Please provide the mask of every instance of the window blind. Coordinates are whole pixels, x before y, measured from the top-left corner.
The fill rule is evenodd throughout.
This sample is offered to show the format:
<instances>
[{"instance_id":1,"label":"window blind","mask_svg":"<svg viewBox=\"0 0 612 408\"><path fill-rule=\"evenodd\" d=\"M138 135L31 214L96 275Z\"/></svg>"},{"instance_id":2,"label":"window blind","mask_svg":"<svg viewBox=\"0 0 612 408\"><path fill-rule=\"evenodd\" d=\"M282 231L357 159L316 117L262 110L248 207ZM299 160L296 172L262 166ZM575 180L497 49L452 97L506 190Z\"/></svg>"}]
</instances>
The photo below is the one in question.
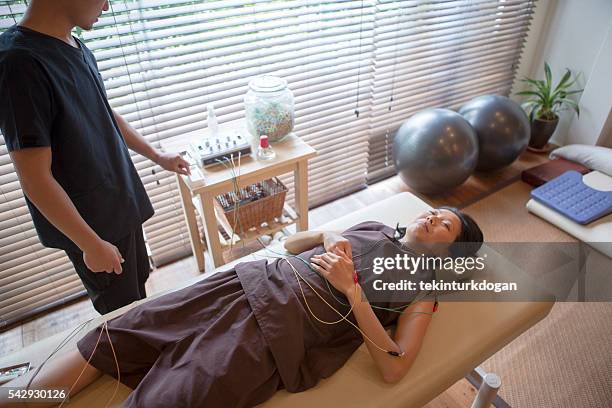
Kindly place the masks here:
<instances>
[{"instance_id":1,"label":"window blind","mask_svg":"<svg viewBox=\"0 0 612 408\"><path fill-rule=\"evenodd\" d=\"M95 54L112 107L129 121L152 145L206 128L206 104L213 102L220 123L244 118L243 98L251 78L265 73L285 77L295 96L296 133L320 152L309 164L309 203L312 207L365 186L368 181L388 172L390 136L399 123L417 110L430 106L451 106L483 92L506 92L514 74L512 63L517 61L531 11L531 1L481 1L271 0L188 1L184 0L112 0L110 10L102 15L92 31L74 30ZM20 319L85 292L63 252L40 246L5 145L0 135L0 326ZM131 156L157 213L143 227L155 264L162 264L189 254L191 250L174 175L136 153ZM24 1L10 0L0 3L0 33L20 19L26 7ZM281 177L290 190L288 201L293 201L293 175Z\"/></svg>"},{"instance_id":2,"label":"window blind","mask_svg":"<svg viewBox=\"0 0 612 408\"><path fill-rule=\"evenodd\" d=\"M108 74L107 87L112 105L154 143L206 127L205 104L214 102L220 123L243 118L243 99L249 80L257 75L272 74L286 78L295 96L296 108L296 133L314 146L321 153L310 165L310 204L314 205L364 185L367 159L367 102L372 74L371 60L374 1L262 1L254 2L224 1L200 3L185 8L184 2L168 2L168 7L160 11L138 8L138 19L130 16L136 10L128 3L113 5L114 19L102 22L99 30L83 34L96 54L103 75ZM172 193L165 196L165 230L152 223L144 225L155 257L175 257L177 250L190 251L172 176L142 162L143 176L160 185L168 183ZM111 40L101 40L102 36L112 35L114 30L120 32L120 48ZM291 191L293 183L292 177L283 177ZM326 181L338 181L332 189ZM167 188L155 187L167 194ZM360 108L360 118L354 113ZM182 225L179 235L176 225Z\"/></svg>"},{"instance_id":3,"label":"window blind","mask_svg":"<svg viewBox=\"0 0 612 408\"><path fill-rule=\"evenodd\" d=\"M509 94L534 8L534 2L521 0L485 0L429 2L380 0L377 4L374 34L374 73L369 143L368 182L372 183L395 173L392 156L393 138L401 123L415 113L428 108L441 107L456 109L472 98L484 94Z\"/></svg>"}]
</instances>

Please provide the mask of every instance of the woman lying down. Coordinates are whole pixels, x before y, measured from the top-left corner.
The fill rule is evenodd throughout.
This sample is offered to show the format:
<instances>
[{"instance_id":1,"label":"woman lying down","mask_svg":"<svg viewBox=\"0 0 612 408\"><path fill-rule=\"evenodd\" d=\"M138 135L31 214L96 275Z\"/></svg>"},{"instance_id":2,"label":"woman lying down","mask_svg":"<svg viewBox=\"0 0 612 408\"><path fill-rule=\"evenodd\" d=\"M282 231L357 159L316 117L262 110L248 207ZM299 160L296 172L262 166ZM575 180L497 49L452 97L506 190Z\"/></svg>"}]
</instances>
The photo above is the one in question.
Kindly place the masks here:
<instances>
[{"instance_id":1,"label":"woman lying down","mask_svg":"<svg viewBox=\"0 0 612 408\"><path fill-rule=\"evenodd\" d=\"M246 407L264 402L280 389L295 392L306 390L338 370L364 341L385 382L396 383L406 374L418 353L434 309L434 301L415 292L399 305L390 301L368 301L363 289L379 276L370 269L372 254L393 257L397 254L415 254L441 243L448 249L454 242L470 242L474 253L482 244L482 232L470 217L450 207L421 213L405 230L392 228L376 222L361 223L340 234L331 232L300 232L287 239L285 246L288 252L300 255L267 263L265 259L242 263L227 271L220 272L191 286L144 303L85 335L78 343L78 350L71 351L51 362L34 380L31 387L72 387L71 396L105 373L134 389L125 402L125 406L152 407ZM431 271L421 270L408 277L414 280L432 280ZM392 338L384 328L391 325L397 325Z\"/></svg>"}]
</instances>

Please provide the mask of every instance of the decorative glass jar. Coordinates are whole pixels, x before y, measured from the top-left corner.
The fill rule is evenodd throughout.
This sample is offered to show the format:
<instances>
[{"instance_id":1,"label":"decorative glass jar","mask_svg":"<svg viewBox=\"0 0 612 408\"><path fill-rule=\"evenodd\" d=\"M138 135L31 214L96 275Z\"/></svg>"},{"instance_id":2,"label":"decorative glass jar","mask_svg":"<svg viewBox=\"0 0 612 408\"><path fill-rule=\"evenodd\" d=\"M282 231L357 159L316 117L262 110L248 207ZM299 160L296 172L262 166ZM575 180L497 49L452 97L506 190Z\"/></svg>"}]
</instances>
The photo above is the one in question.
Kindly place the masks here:
<instances>
[{"instance_id":1,"label":"decorative glass jar","mask_svg":"<svg viewBox=\"0 0 612 408\"><path fill-rule=\"evenodd\" d=\"M290 134L294 126L294 97L292 92L287 86L287 81L277 76L264 75L253 79L249 82L249 89L244 98L247 129L250 134L255 140L259 141L260 136L264 135L268 136L269 142L274 143L282 141L286 136Z\"/></svg>"}]
</instances>

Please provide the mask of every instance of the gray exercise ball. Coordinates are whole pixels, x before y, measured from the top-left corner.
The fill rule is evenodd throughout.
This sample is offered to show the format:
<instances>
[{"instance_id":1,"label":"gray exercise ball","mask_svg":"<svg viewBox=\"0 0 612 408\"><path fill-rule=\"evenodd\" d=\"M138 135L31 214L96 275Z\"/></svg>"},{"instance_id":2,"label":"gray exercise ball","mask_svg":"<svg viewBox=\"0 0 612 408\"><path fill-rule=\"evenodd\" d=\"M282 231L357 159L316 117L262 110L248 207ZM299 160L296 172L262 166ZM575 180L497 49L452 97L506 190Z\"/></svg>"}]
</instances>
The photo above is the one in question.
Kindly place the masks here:
<instances>
[{"instance_id":1,"label":"gray exercise ball","mask_svg":"<svg viewBox=\"0 0 612 408\"><path fill-rule=\"evenodd\" d=\"M463 183L473 172L478 159L478 141L474 131L466 120L456 112L446 109L430 109L415 114L402 124L395 136L393 148L394 165L400 177L409 187L418 192L435 194L447 191Z\"/></svg>"},{"instance_id":2,"label":"gray exercise ball","mask_svg":"<svg viewBox=\"0 0 612 408\"><path fill-rule=\"evenodd\" d=\"M506 97L497 95L485 95L473 99L460 108L459 113L471 124L477 135L479 143L479 159L476 167L476 171L487 171L500 169L511 164L527 147L530 137L530 124L527 116L519 104Z\"/></svg>"}]
</instances>

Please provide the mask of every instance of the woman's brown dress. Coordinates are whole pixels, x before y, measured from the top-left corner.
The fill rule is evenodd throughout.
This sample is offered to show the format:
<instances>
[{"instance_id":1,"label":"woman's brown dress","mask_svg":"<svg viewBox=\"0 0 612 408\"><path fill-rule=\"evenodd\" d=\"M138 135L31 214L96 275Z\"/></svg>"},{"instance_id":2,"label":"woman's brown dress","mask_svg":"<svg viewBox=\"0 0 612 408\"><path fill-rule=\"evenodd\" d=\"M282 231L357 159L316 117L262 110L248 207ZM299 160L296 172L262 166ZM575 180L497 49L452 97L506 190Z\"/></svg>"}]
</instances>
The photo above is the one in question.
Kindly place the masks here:
<instances>
[{"instance_id":1,"label":"woman's brown dress","mask_svg":"<svg viewBox=\"0 0 612 408\"><path fill-rule=\"evenodd\" d=\"M119 363L122 383L134 388L124 406L151 407L248 407L266 401L279 389L283 388L290 392L299 392L314 386L318 381L331 375L342 366L363 341L360 333L346 322L333 325L326 325L316 321L307 309L290 262L327 301L344 314L349 310L347 299L296 257L267 263L265 259L237 264L235 268L218 273L191 286L147 302L108 322L108 328ZM373 279L383 276L371 273L371 256L392 256L405 250L393 237L394 229L376 222L363 222L342 233L351 241L354 261L365 294ZM104 331L94 352L101 328L97 328L78 341L78 349L86 360L93 354L91 364L105 373L117 377L115 362ZM301 282L307 301L315 315L324 321L335 321L340 317L319 299L307 285ZM399 313L382 309L373 309L384 326L392 325ZM325 251L321 245L299 255L306 260ZM370 303L376 306L393 307L399 304L395 299ZM412 280L431 279L427 272L404 276ZM416 293L404 293L411 300Z\"/></svg>"}]
</instances>

